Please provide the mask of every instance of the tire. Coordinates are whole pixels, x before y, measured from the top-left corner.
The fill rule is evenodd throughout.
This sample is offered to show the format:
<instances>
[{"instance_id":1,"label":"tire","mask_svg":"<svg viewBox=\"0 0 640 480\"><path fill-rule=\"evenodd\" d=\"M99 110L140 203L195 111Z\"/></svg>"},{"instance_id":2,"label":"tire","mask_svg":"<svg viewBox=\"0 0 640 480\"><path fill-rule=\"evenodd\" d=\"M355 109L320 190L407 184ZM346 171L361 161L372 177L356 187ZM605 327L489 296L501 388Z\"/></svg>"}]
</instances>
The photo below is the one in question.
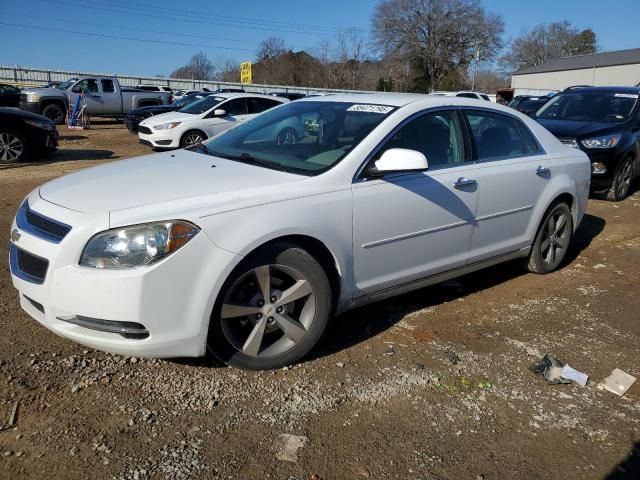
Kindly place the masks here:
<instances>
[{"instance_id":1,"label":"tire","mask_svg":"<svg viewBox=\"0 0 640 480\"><path fill-rule=\"evenodd\" d=\"M51 120L57 124L64 124L66 114L65 110L61 105L56 103L52 103L45 106L42 110L41 114L47 117Z\"/></svg>"},{"instance_id":2,"label":"tire","mask_svg":"<svg viewBox=\"0 0 640 480\"><path fill-rule=\"evenodd\" d=\"M280 131L276 137L276 141L277 145L289 145L296 144L298 140L297 132L294 128L290 127L286 127Z\"/></svg>"},{"instance_id":3,"label":"tire","mask_svg":"<svg viewBox=\"0 0 640 480\"><path fill-rule=\"evenodd\" d=\"M546 274L552 272L561 264L565 257L569 247L573 232L573 221L569 207L564 201L553 205L549 208L540 225L530 253L526 263L526 267L531 273Z\"/></svg>"},{"instance_id":4,"label":"tire","mask_svg":"<svg viewBox=\"0 0 640 480\"><path fill-rule=\"evenodd\" d=\"M182 137L180 141L180 148L188 148L196 145L203 142L207 137L203 133L198 131L193 130L185 133Z\"/></svg>"},{"instance_id":5,"label":"tire","mask_svg":"<svg viewBox=\"0 0 640 480\"><path fill-rule=\"evenodd\" d=\"M0 164L5 164L14 163L25 160L28 156L28 145L23 134L10 130L0 130Z\"/></svg>"},{"instance_id":6,"label":"tire","mask_svg":"<svg viewBox=\"0 0 640 480\"><path fill-rule=\"evenodd\" d=\"M272 245L246 258L235 269L224 284L212 313L207 344L208 351L222 362L234 367L251 370L280 368L292 364L306 355L319 341L329 320L332 308L332 292L326 273L318 261L307 252L294 244L282 243ZM269 298L265 300L265 295L268 291ZM285 298L293 300L287 303Z\"/></svg>"},{"instance_id":7,"label":"tire","mask_svg":"<svg viewBox=\"0 0 640 480\"><path fill-rule=\"evenodd\" d=\"M633 175L633 161L631 157L627 157L619 166L616 172L611 188L605 193L605 198L610 201L621 201L628 195Z\"/></svg>"}]
</instances>

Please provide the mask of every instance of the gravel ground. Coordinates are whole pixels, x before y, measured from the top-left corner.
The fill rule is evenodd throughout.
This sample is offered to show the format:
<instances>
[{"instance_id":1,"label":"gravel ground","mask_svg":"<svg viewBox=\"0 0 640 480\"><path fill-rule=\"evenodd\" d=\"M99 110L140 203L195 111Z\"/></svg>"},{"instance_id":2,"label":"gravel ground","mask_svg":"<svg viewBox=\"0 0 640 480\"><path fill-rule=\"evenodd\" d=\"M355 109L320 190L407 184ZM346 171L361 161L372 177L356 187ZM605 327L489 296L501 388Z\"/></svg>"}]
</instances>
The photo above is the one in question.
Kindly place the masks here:
<instances>
[{"instance_id":1,"label":"gravel ground","mask_svg":"<svg viewBox=\"0 0 640 480\"><path fill-rule=\"evenodd\" d=\"M198 359L173 361L127 358L91 350L58 337L43 328L20 310L5 260L0 267L0 423L6 424L17 402L16 427L0 431L0 478L101 479L375 479L640 479L640 381L621 398L596 387L616 366L640 378L640 334L638 286L640 278L640 191L618 205L592 199L565 266L549 276L526 275L517 265L507 264L357 310L334 319L321 346L305 362L286 369L266 372L243 372ZM98 122L94 130L69 132L62 127L60 151L46 161L0 167L0 231L8 232L13 215L26 193L42 182L87 166L150 152L118 123ZM548 352L591 376L587 386L547 384L527 368ZM0 236L1 257L7 257L8 235Z\"/></svg>"}]
</instances>

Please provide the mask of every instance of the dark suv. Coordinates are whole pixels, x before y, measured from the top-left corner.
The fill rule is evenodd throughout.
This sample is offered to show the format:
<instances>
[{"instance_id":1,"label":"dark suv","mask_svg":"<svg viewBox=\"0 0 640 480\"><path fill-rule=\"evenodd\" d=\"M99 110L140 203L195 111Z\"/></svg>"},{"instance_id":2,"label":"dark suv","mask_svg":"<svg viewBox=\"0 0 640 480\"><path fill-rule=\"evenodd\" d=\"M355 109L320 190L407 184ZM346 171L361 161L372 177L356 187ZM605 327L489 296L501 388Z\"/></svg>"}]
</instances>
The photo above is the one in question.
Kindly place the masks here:
<instances>
[{"instance_id":1,"label":"dark suv","mask_svg":"<svg viewBox=\"0 0 640 480\"><path fill-rule=\"evenodd\" d=\"M567 90L551 98L533 117L565 144L585 151L592 162L592 175L591 188L593 192L605 195L607 199L617 201L624 199L628 195L632 180L640 175L640 88L632 87L584 87Z\"/></svg>"}]
</instances>

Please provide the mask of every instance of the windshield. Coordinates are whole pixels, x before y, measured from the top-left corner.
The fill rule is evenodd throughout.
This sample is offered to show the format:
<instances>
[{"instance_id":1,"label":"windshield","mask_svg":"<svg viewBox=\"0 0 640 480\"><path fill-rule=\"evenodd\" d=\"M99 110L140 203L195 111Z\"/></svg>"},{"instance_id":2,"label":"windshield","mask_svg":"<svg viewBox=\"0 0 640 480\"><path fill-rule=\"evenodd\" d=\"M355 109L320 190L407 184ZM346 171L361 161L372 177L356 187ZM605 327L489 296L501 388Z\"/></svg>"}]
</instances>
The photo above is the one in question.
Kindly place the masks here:
<instances>
[{"instance_id":1,"label":"windshield","mask_svg":"<svg viewBox=\"0 0 640 480\"><path fill-rule=\"evenodd\" d=\"M191 103L187 106L178 111L182 113L195 114L200 114L205 112L216 106L218 104L227 99L223 97L210 96L206 96L208 97L201 98Z\"/></svg>"},{"instance_id":2,"label":"windshield","mask_svg":"<svg viewBox=\"0 0 640 480\"><path fill-rule=\"evenodd\" d=\"M173 101L175 102L171 105L176 107L179 109L183 108L195 102L204 98L205 98L203 95L193 94L189 95L182 96L180 99Z\"/></svg>"},{"instance_id":3,"label":"windshield","mask_svg":"<svg viewBox=\"0 0 640 480\"><path fill-rule=\"evenodd\" d=\"M58 85L56 88L63 90L66 90L79 80L77 79L79 78L72 78Z\"/></svg>"},{"instance_id":4,"label":"windshield","mask_svg":"<svg viewBox=\"0 0 640 480\"><path fill-rule=\"evenodd\" d=\"M396 108L391 106L340 102L306 101L288 103L270 110L207 142L205 146L209 154L225 158L275 169L307 175L316 175L331 168L341 160Z\"/></svg>"},{"instance_id":5,"label":"windshield","mask_svg":"<svg viewBox=\"0 0 640 480\"><path fill-rule=\"evenodd\" d=\"M544 119L612 123L620 123L626 121L633 110L638 101L638 94L595 91L595 92L581 91L583 92L569 92L560 94L554 97L537 112L536 118Z\"/></svg>"}]
</instances>

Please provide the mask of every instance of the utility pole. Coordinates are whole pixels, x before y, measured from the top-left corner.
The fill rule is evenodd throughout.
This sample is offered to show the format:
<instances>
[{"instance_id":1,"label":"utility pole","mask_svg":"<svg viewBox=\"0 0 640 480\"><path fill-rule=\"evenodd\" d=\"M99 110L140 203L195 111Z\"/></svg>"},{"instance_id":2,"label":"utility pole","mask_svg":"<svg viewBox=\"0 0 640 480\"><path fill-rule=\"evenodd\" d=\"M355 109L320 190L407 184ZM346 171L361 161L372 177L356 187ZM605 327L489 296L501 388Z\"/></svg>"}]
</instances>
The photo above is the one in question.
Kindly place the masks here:
<instances>
[{"instance_id":1,"label":"utility pole","mask_svg":"<svg viewBox=\"0 0 640 480\"><path fill-rule=\"evenodd\" d=\"M478 45L476 42L476 48L474 56L474 67L472 71L472 83L471 90L475 92L475 79L477 71L477 65L479 61L480 57L480 50Z\"/></svg>"}]
</instances>

